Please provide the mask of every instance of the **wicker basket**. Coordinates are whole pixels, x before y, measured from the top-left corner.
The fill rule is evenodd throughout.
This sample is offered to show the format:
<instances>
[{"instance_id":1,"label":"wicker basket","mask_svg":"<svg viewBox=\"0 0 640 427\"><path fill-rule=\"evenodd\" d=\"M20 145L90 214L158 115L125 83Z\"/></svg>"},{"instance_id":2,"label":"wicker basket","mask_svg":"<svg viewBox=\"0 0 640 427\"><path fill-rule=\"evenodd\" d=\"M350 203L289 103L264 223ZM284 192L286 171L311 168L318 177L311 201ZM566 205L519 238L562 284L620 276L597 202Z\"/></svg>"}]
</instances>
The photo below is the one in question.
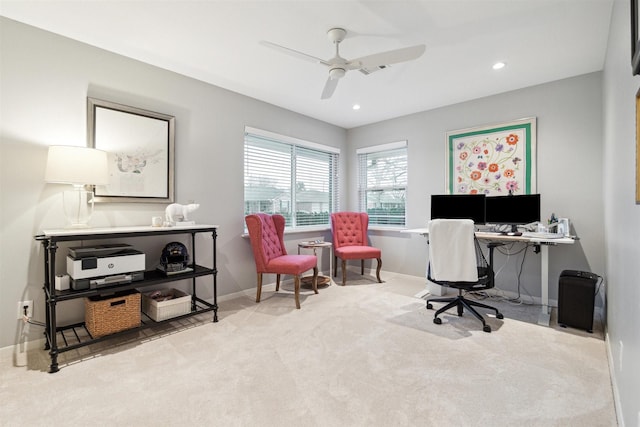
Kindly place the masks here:
<instances>
[{"instance_id":1,"label":"wicker basket","mask_svg":"<svg viewBox=\"0 0 640 427\"><path fill-rule=\"evenodd\" d=\"M114 293L113 295L85 298L85 323L88 330L92 337L96 338L111 334L139 326L141 322L141 317L140 313L141 305L141 297L139 292L135 290Z\"/></svg>"}]
</instances>

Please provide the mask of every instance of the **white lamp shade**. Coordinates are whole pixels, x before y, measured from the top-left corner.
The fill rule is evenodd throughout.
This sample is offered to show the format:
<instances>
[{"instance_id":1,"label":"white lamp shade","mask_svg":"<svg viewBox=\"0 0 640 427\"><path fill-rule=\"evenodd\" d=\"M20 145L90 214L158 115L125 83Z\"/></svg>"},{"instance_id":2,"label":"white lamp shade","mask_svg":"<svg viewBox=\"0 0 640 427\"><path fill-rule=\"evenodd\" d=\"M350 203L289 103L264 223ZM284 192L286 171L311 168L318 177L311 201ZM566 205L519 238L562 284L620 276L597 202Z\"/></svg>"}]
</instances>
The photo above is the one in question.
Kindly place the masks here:
<instances>
[{"instance_id":1,"label":"white lamp shade","mask_svg":"<svg viewBox=\"0 0 640 427\"><path fill-rule=\"evenodd\" d=\"M108 173L107 152L92 148L76 146L50 146L49 148L45 176L45 181L51 183L66 183L78 185L104 185L108 184L109 178Z\"/></svg>"}]
</instances>

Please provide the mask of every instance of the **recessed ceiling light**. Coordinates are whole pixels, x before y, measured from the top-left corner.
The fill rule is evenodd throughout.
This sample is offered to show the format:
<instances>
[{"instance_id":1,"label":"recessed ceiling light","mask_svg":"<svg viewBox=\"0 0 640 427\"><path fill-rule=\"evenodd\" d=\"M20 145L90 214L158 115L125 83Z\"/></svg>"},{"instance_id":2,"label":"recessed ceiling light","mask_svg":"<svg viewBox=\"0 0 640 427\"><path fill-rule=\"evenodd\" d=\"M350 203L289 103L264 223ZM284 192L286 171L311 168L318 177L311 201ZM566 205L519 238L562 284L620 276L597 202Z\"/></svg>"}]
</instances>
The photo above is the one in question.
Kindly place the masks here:
<instances>
[{"instance_id":1,"label":"recessed ceiling light","mask_svg":"<svg viewBox=\"0 0 640 427\"><path fill-rule=\"evenodd\" d=\"M504 68L506 65L506 63L502 62L497 62L491 67L495 70L498 70Z\"/></svg>"},{"instance_id":2,"label":"recessed ceiling light","mask_svg":"<svg viewBox=\"0 0 640 427\"><path fill-rule=\"evenodd\" d=\"M358 104L355 104L352 106L353 110L358 110L362 107Z\"/></svg>"}]
</instances>

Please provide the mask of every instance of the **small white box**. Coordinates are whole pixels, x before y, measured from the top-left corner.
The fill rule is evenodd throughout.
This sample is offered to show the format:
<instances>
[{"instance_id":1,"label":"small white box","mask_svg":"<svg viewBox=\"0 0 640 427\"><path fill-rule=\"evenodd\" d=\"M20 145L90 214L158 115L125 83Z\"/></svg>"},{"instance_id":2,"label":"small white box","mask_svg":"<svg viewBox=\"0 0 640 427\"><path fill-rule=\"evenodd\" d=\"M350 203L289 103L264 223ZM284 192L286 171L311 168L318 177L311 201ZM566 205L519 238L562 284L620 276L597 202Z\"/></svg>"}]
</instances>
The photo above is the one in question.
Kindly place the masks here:
<instances>
[{"instance_id":1,"label":"small white box","mask_svg":"<svg viewBox=\"0 0 640 427\"><path fill-rule=\"evenodd\" d=\"M55 289L59 291L69 290L70 286L70 279L68 275L56 275L55 278Z\"/></svg>"},{"instance_id":2,"label":"small white box","mask_svg":"<svg viewBox=\"0 0 640 427\"><path fill-rule=\"evenodd\" d=\"M142 294L142 312L155 321L161 321L182 315L190 313L191 309L192 296L182 291L175 289L167 289L158 291L148 291ZM165 301L157 301L150 296L153 294L158 295L159 291L161 296L171 295L173 297Z\"/></svg>"}]
</instances>

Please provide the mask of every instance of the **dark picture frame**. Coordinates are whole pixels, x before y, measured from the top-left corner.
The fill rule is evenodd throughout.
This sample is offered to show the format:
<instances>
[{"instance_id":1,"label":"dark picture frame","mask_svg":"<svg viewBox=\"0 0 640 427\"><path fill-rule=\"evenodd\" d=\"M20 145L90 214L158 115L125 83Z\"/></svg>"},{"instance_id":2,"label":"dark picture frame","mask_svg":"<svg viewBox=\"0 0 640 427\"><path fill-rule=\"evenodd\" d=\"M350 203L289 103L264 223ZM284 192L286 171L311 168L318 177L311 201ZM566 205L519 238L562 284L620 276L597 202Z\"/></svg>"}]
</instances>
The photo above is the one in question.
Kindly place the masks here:
<instances>
[{"instance_id":1,"label":"dark picture frame","mask_svg":"<svg viewBox=\"0 0 640 427\"><path fill-rule=\"evenodd\" d=\"M638 0L630 0L631 12L631 53L632 71L632 75L636 75L640 74L640 35L638 26L640 22L640 10L638 6Z\"/></svg>"},{"instance_id":2,"label":"dark picture frame","mask_svg":"<svg viewBox=\"0 0 640 427\"><path fill-rule=\"evenodd\" d=\"M637 205L640 205L640 89L636 94L636 166L636 184L635 201Z\"/></svg>"},{"instance_id":3,"label":"dark picture frame","mask_svg":"<svg viewBox=\"0 0 640 427\"><path fill-rule=\"evenodd\" d=\"M88 112L87 119L88 146L108 152L109 165L109 184L104 186L94 186L95 202L174 203L174 169L175 117L113 102L87 97Z\"/></svg>"}]
</instances>

